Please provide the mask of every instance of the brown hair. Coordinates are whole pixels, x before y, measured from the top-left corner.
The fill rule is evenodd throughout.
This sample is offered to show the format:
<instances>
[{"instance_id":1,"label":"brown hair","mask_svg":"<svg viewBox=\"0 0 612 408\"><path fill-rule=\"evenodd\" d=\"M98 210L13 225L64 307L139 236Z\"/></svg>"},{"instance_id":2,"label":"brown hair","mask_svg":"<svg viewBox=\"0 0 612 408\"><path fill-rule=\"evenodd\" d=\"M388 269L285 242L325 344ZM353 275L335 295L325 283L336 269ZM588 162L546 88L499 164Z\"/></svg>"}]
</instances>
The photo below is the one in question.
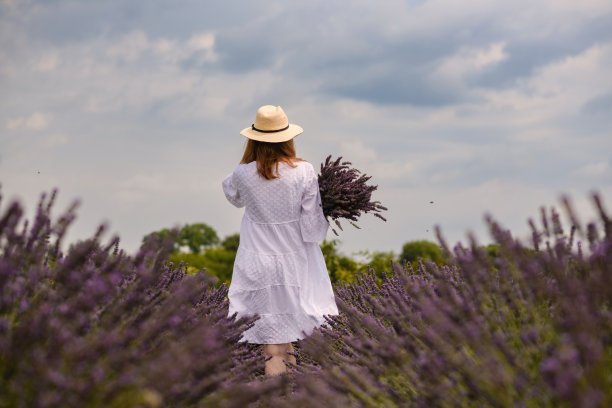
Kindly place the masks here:
<instances>
[{"instance_id":1,"label":"brown hair","mask_svg":"<svg viewBox=\"0 0 612 408\"><path fill-rule=\"evenodd\" d=\"M257 169L260 175L268 180L278 178L278 163L282 161L286 163L292 167L296 167L294 161L304 161L296 156L293 138L287 141L276 143L271 143L252 140L248 139L242 159L240 163L244 164L257 161ZM275 166L275 172L272 170Z\"/></svg>"}]
</instances>

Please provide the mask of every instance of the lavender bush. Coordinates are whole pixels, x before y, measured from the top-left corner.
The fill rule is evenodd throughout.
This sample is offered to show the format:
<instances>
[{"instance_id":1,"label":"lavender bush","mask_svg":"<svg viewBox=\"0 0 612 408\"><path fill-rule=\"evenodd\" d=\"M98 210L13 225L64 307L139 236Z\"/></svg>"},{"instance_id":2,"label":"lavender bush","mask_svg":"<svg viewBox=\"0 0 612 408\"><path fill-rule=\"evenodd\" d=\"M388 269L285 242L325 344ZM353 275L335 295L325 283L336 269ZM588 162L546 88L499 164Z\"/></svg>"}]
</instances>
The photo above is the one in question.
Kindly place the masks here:
<instances>
[{"instance_id":1,"label":"lavender bush","mask_svg":"<svg viewBox=\"0 0 612 408\"><path fill-rule=\"evenodd\" d=\"M0 407L164 407L171 406L242 407L266 394L274 384L265 381L256 389L243 385L257 376L263 358L257 349L237 342L242 331L252 325L253 319L227 319L226 285L214 289L204 274L187 275L182 265L175 267L165 263L171 244L145 249L132 258L118 249L118 237L103 245L99 244L102 227L93 238L77 244L65 255L60 252L60 243L74 216L75 205L56 221L51 220L50 211L56 192L47 200L43 194L33 224L22 223L23 209L19 203L11 203L0 217Z\"/></svg>"},{"instance_id":2,"label":"lavender bush","mask_svg":"<svg viewBox=\"0 0 612 408\"><path fill-rule=\"evenodd\" d=\"M378 201L371 201L372 192L378 187L365 184L371 177L361 173L356 169L349 166L353 163L346 161L342 161L342 156L332 161L330 154L321 166L318 182L321 195L323 212L326 217L334 221L338 228L343 229L338 219L347 219L354 227L359 228L356 222L362 213L370 213L386 222L386 219L379 213L387 209ZM338 235L336 231L332 228L333 232Z\"/></svg>"},{"instance_id":3,"label":"lavender bush","mask_svg":"<svg viewBox=\"0 0 612 408\"><path fill-rule=\"evenodd\" d=\"M0 407L61 406L106 407L323 407L428 407L437 406L606 407L612 405L612 222L595 196L600 221L583 226L565 200L572 228L566 232L556 211L542 211L540 222L530 221L534 234L529 246L520 242L491 219L487 220L499 255L492 257L470 237L469 245L457 245L451 251L439 234L449 265L419 262L418 266L390 264L394 273L377 282L373 269L360 275L355 282L334 285L340 312L309 337L295 343L298 363L286 376L264 378L261 346L237 343L241 333L255 320L227 318L227 287L214 288L204 274L186 275L184 268L166 263L172 243L163 242L144 247L133 257L120 251L117 237L103 246L99 234L72 247L67 254L60 253L61 241L74 216L74 206L55 221L49 216L55 193L48 200L43 196L32 226L23 221L23 208L12 202L0 216Z\"/></svg>"},{"instance_id":4,"label":"lavender bush","mask_svg":"<svg viewBox=\"0 0 612 408\"><path fill-rule=\"evenodd\" d=\"M301 343L301 353L307 356L297 376L294 398L304 406L318 406L316 402L321 397L341 406L380 407L412 406L423 407L441 406L604 407L612 406L612 224L596 196L601 225L592 223L583 228L567 204L573 225L569 235L564 234L557 211L543 212L541 229L532 220L533 248L525 246L492 220L488 220L492 237L499 246L501 255L493 259L471 239L469 247L455 246L451 265L440 267L433 263L422 264L414 271L410 266L392 265L395 273L378 287L371 272L363 274L356 283L335 286L341 314L328 320L328 326ZM574 240L575 234L588 241L588 255ZM446 252L448 247L440 237Z\"/></svg>"}]
</instances>

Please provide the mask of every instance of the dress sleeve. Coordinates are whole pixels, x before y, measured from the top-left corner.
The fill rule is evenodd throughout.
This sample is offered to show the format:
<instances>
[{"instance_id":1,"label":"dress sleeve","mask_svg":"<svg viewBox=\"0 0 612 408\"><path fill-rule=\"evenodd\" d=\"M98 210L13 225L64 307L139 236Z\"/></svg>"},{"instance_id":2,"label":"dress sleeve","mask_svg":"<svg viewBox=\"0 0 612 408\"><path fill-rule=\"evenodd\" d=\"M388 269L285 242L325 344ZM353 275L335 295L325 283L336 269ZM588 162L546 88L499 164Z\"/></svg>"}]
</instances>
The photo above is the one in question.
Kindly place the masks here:
<instances>
[{"instance_id":1,"label":"dress sleeve","mask_svg":"<svg viewBox=\"0 0 612 408\"><path fill-rule=\"evenodd\" d=\"M310 166L306 179L305 187L302 199L300 219L300 226L302 238L306 242L318 242L323 241L326 237L329 224L324 215L321 204L321 199L317 177L313 168Z\"/></svg>"},{"instance_id":2,"label":"dress sleeve","mask_svg":"<svg viewBox=\"0 0 612 408\"><path fill-rule=\"evenodd\" d=\"M238 190L234 181L234 173L232 173L223 180L222 185L224 193L228 201L235 206L239 208L244 207L245 204Z\"/></svg>"}]
</instances>

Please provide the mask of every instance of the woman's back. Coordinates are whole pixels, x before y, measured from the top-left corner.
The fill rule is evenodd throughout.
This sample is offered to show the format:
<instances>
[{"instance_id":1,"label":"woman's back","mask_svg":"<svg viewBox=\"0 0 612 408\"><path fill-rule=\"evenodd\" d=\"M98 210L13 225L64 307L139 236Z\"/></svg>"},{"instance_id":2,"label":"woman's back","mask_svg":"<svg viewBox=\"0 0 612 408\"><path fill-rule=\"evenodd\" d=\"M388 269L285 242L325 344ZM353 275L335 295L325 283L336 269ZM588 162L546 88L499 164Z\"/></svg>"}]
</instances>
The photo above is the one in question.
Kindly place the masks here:
<instances>
[{"instance_id":1,"label":"woman's back","mask_svg":"<svg viewBox=\"0 0 612 408\"><path fill-rule=\"evenodd\" d=\"M310 163L303 161L296 161L293 167L281 161L278 165L279 178L268 180L261 176L257 170L256 162L239 165L234 173L234 183L242 195L242 199L246 209L245 213L254 223L271 224L299 221L302 199L307 182L314 177L314 169Z\"/></svg>"}]
</instances>

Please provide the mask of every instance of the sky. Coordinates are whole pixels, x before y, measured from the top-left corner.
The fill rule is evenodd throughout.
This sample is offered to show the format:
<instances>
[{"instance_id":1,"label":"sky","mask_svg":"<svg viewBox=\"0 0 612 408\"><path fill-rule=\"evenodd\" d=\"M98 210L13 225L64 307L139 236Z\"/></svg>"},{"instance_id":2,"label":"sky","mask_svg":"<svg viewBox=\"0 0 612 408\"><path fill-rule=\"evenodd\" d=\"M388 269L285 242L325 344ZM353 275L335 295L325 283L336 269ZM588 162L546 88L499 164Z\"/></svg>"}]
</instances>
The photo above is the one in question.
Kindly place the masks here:
<instances>
[{"instance_id":1,"label":"sky","mask_svg":"<svg viewBox=\"0 0 612 408\"><path fill-rule=\"evenodd\" d=\"M81 203L67 241L91 237L101 222L109 225L107 239L118 233L123 249L133 253L146 233L188 223L205 222L223 236L238 232L243 210L232 207L224 197L220 182L239 163L246 140L238 131L252 124L259 105L281 105L291 121L305 129L295 140L297 154L318 168L327 155L345 157L379 186L373 197L388 207L386 223L366 214L361 218L359 231L346 223L339 248L347 255L362 250L399 252L405 242L422 238L436 242L433 227L439 225L448 242L465 241L469 231L482 243L490 241L484 216L490 214L518 237L528 237L527 218L538 216L540 207L558 206L561 194L568 194L584 221L594 218L590 193L600 192L608 209L612 208L612 6L610 0L434 0L430 1L362 0L259 1L151 0L146 1L0 0L0 177L3 211L11 200L21 200L31 218L41 193L60 190L53 214L59 215L77 198Z\"/></svg>"}]
</instances>

